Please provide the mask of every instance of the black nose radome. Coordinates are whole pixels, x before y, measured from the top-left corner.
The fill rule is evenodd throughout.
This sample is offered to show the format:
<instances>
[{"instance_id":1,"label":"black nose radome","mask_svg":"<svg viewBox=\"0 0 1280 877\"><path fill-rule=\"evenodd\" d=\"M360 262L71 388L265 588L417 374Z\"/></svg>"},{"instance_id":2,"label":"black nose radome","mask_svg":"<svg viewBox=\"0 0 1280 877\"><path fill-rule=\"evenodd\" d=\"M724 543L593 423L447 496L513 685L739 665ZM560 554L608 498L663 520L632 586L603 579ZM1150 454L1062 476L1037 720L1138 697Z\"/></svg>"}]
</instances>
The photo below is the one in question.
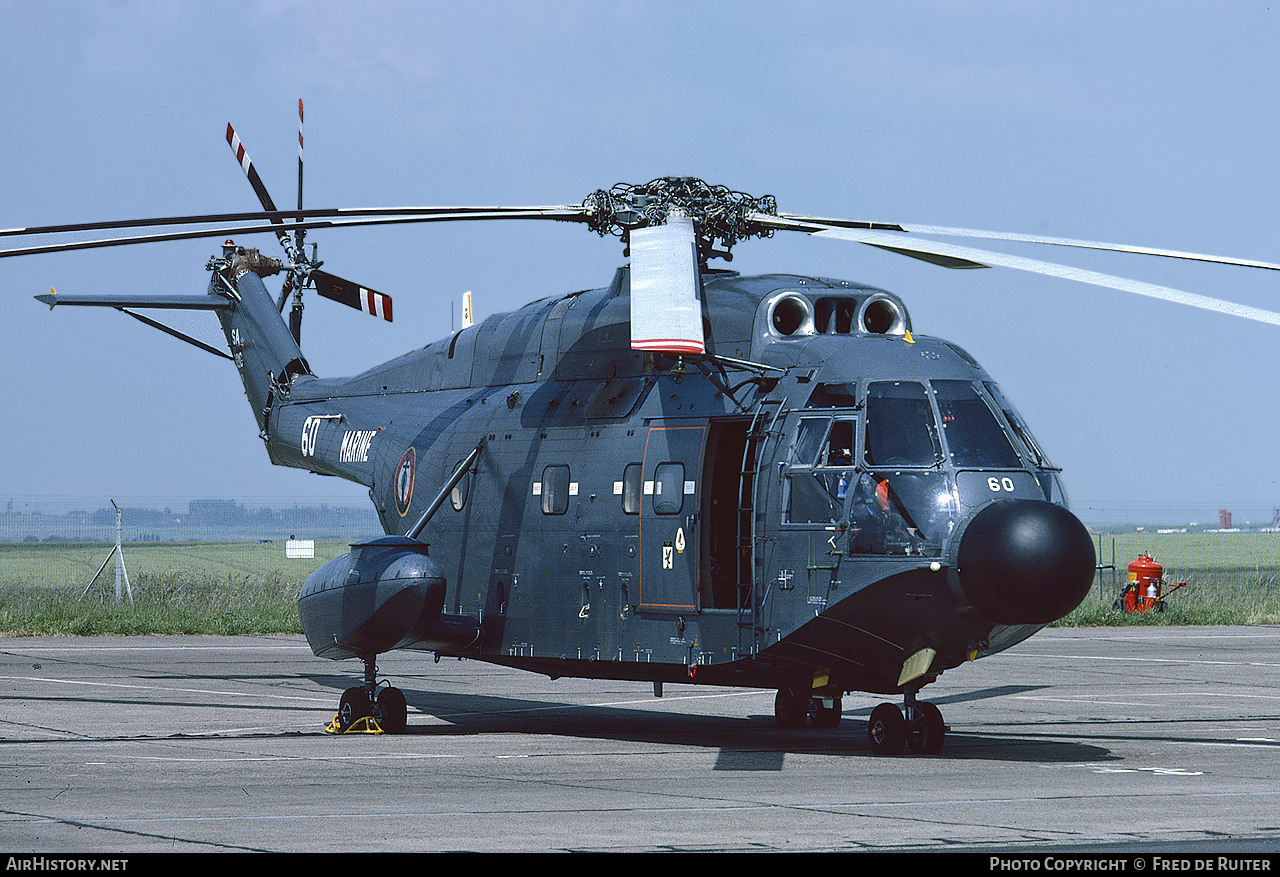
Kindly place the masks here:
<instances>
[{"instance_id":1,"label":"black nose radome","mask_svg":"<svg viewBox=\"0 0 1280 877\"><path fill-rule=\"evenodd\" d=\"M988 505L970 521L961 538L957 561L961 587L977 611L1001 624L1047 624L1068 614L1084 599L1092 585L1096 563L1093 543L1084 525L1066 508L1037 500L1005 500Z\"/></svg>"}]
</instances>

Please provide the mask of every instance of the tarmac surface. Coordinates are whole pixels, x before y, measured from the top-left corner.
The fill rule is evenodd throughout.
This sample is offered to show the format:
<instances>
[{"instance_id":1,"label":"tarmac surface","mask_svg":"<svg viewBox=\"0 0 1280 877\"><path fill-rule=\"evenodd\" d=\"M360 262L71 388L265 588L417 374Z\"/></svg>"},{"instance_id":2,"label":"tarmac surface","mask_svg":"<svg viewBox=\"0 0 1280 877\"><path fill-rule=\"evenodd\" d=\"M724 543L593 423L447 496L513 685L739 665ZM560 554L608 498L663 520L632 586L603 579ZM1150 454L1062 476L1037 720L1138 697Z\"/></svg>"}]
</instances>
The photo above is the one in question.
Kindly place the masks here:
<instances>
[{"instance_id":1,"label":"tarmac surface","mask_svg":"<svg viewBox=\"0 0 1280 877\"><path fill-rule=\"evenodd\" d=\"M940 706L950 731L939 756L875 757L865 742L866 717L882 696L848 694L838 729L781 730L773 722L773 692L668 684L659 699L648 684L559 679L412 652L384 655L378 671L408 696L410 726L404 735L325 734L342 690L359 680L360 664L315 659L301 637L0 638L0 852L107 853L221 851L936 851L1280 853L1280 627L1049 629L1007 652L950 671L920 695Z\"/></svg>"}]
</instances>

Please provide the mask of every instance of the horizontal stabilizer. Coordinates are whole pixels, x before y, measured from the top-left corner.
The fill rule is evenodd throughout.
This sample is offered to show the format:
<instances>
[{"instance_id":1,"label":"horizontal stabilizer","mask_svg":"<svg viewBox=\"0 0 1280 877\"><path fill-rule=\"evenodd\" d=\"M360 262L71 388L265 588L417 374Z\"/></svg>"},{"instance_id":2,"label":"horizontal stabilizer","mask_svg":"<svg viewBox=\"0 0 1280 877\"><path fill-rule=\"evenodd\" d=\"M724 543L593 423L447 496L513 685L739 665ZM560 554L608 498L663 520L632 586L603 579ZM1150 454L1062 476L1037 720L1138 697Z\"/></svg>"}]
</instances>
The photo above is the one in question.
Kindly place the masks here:
<instances>
[{"instance_id":1,"label":"horizontal stabilizer","mask_svg":"<svg viewBox=\"0 0 1280 877\"><path fill-rule=\"evenodd\" d=\"M60 294L56 293L36 296L36 299L52 307L60 305L96 306L121 308L195 310L226 310L232 307L232 302L228 299L217 295L194 296L162 296L158 295L142 296L116 295L74 295Z\"/></svg>"},{"instance_id":2,"label":"horizontal stabilizer","mask_svg":"<svg viewBox=\"0 0 1280 877\"><path fill-rule=\"evenodd\" d=\"M393 320L392 300L390 296L384 294L320 270L310 273L317 291L321 296L381 318L389 322Z\"/></svg>"},{"instance_id":3,"label":"horizontal stabilizer","mask_svg":"<svg viewBox=\"0 0 1280 877\"><path fill-rule=\"evenodd\" d=\"M664 225L630 231L631 265L631 349L680 355L700 355L705 353L701 305L698 292L699 282L696 234L692 220L673 212Z\"/></svg>"}]
</instances>

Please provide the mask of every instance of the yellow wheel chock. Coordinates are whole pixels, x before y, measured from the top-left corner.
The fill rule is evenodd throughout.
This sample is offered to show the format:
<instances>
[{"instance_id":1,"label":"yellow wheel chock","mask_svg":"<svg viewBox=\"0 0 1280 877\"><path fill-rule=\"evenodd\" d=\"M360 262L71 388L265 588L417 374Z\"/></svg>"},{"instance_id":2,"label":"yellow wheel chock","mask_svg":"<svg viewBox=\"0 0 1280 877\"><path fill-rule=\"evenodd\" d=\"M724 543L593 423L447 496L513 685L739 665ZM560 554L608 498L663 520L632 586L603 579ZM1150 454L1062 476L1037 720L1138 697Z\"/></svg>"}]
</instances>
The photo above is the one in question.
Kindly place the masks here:
<instances>
[{"instance_id":1,"label":"yellow wheel chock","mask_svg":"<svg viewBox=\"0 0 1280 877\"><path fill-rule=\"evenodd\" d=\"M340 728L340 715L335 715L329 724L325 727L325 732L329 734L350 734L354 733L365 734L381 734L385 733L376 720L371 716L363 716L358 718L345 729Z\"/></svg>"}]
</instances>

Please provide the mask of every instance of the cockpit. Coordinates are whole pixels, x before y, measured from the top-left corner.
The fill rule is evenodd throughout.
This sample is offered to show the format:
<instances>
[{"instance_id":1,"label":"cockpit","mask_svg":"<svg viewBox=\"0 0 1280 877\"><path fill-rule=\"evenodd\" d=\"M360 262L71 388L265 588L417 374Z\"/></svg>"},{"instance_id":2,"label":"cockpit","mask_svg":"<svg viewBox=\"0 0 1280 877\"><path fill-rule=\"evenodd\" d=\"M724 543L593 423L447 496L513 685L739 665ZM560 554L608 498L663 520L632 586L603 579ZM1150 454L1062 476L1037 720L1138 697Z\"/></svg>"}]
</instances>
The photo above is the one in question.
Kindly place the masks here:
<instances>
[{"instance_id":1,"label":"cockpit","mask_svg":"<svg viewBox=\"0 0 1280 877\"><path fill-rule=\"evenodd\" d=\"M1055 469L1048 461L1022 419L995 382L981 380L935 379L927 380L875 380L852 383L817 383L805 408L793 416L784 465L784 528L841 530L849 535L848 550L853 554L940 556L950 535L972 512L996 499L1037 499L1066 504Z\"/></svg>"}]
</instances>

